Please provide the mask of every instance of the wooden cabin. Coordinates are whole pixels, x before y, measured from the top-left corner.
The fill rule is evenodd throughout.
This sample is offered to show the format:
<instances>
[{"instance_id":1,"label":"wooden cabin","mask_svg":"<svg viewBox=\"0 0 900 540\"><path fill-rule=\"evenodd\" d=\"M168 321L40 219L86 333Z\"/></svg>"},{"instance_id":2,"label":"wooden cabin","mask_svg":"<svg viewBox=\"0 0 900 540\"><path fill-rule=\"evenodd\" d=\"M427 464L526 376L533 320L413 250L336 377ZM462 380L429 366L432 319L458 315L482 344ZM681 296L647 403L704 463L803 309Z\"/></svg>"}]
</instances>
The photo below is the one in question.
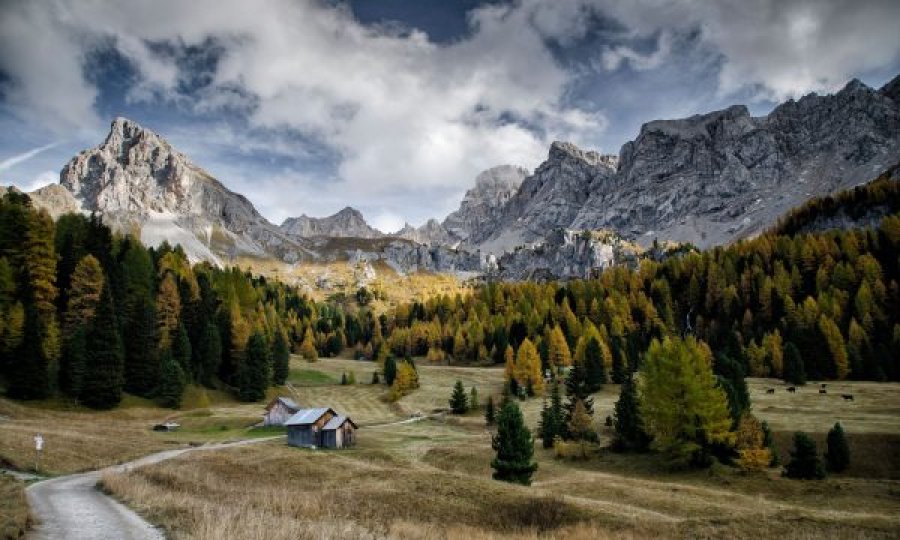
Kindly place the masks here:
<instances>
[{"instance_id":1,"label":"wooden cabin","mask_svg":"<svg viewBox=\"0 0 900 540\"><path fill-rule=\"evenodd\" d=\"M355 431L357 427L353 421L349 417L342 415L336 415L322 428L323 438L323 446L327 448L341 448L353 446L355 439Z\"/></svg>"},{"instance_id":2,"label":"wooden cabin","mask_svg":"<svg viewBox=\"0 0 900 540\"><path fill-rule=\"evenodd\" d=\"M312 409L301 409L283 424L287 427L287 441L290 446L314 448L318 447L331 448L341 448L350 446L356 441L354 432L357 427L350 418L340 415L330 408L314 408Z\"/></svg>"},{"instance_id":3,"label":"wooden cabin","mask_svg":"<svg viewBox=\"0 0 900 540\"><path fill-rule=\"evenodd\" d=\"M277 397L266 406L263 421L263 425L268 426L283 426L287 420L297 413L301 408L292 399L285 397Z\"/></svg>"}]
</instances>

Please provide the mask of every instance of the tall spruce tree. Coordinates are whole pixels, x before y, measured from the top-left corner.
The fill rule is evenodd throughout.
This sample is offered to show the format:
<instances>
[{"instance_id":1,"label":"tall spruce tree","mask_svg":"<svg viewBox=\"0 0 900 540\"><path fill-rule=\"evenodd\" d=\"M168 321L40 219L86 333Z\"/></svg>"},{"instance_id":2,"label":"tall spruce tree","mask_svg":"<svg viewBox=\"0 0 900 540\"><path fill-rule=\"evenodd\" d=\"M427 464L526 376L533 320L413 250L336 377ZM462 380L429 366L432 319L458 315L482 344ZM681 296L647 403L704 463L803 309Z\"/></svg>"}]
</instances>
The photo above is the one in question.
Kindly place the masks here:
<instances>
[{"instance_id":1,"label":"tall spruce tree","mask_svg":"<svg viewBox=\"0 0 900 540\"><path fill-rule=\"evenodd\" d=\"M200 362L200 382L205 386L212 387L214 378L218 371L222 358L222 343L220 333L217 325L213 323L208 323L198 345Z\"/></svg>"},{"instance_id":2,"label":"tall spruce tree","mask_svg":"<svg viewBox=\"0 0 900 540\"><path fill-rule=\"evenodd\" d=\"M592 337L587 342L585 347L584 360L585 378L587 387L590 392L598 392L607 381L606 372L601 345L596 338Z\"/></svg>"},{"instance_id":3,"label":"tall spruce tree","mask_svg":"<svg viewBox=\"0 0 900 540\"><path fill-rule=\"evenodd\" d=\"M460 415L466 413L468 409L468 401L463 384L460 380L457 380L454 387L449 403L452 413Z\"/></svg>"},{"instance_id":4,"label":"tall spruce tree","mask_svg":"<svg viewBox=\"0 0 900 540\"><path fill-rule=\"evenodd\" d=\"M30 303L25 309L24 328L23 335L14 354L10 370L8 395L13 398L26 400L35 399L42 399L48 396L50 391L48 366L49 362L43 346L42 326L39 315Z\"/></svg>"},{"instance_id":5,"label":"tall spruce tree","mask_svg":"<svg viewBox=\"0 0 900 540\"><path fill-rule=\"evenodd\" d=\"M489 396L485 408L485 421L487 426L493 425L496 421L496 414L494 401L493 396Z\"/></svg>"},{"instance_id":6,"label":"tall spruce tree","mask_svg":"<svg viewBox=\"0 0 900 540\"><path fill-rule=\"evenodd\" d=\"M168 349L160 352L160 369L159 384L155 395L160 406L176 409L180 406L186 382L186 378L183 370L179 362L176 360Z\"/></svg>"},{"instance_id":7,"label":"tall spruce tree","mask_svg":"<svg viewBox=\"0 0 900 540\"><path fill-rule=\"evenodd\" d=\"M559 383L553 383L551 390L549 402L545 402L544 407L542 410L539 428L539 433L544 448L552 448L556 438L564 436L565 432L565 410L563 406Z\"/></svg>"},{"instance_id":8,"label":"tall spruce tree","mask_svg":"<svg viewBox=\"0 0 900 540\"><path fill-rule=\"evenodd\" d=\"M571 438L571 436L566 428L571 421L577 401L581 401L588 415L593 415L593 399L585 377L585 368L576 362L570 369L565 382L567 399L565 407L565 416L563 424L563 438Z\"/></svg>"},{"instance_id":9,"label":"tall spruce tree","mask_svg":"<svg viewBox=\"0 0 900 540\"><path fill-rule=\"evenodd\" d=\"M803 360L799 350L794 343L789 342L784 345L784 380L789 383L798 386L806 384L806 374Z\"/></svg>"},{"instance_id":10,"label":"tall spruce tree","mask_svg":"<svg viewBox=\"0 0 900 540\"><path fill-rule=\"evenodd\" d=\"M248 341L244 360L239 369L239 398L244 401L259 401L265 397L265 393L271 379L271 360L267 343L264 335L258 332L251 335Z\"/></svg>"},{"instance_id":11,"label":"tall spruce tree","mask_svg":"<svg viewBox=\"0 0 900 540\"><path fill-rule=\"evenodd\" d=\"M283 385L288 377L289 373L290 354L287 341L282 331L276 330L272 345L273 377L273 385Z\"/></svg>"},{"instance_id":12,"label":"tall spruce tree","mask_svg":"<svg viewBox=\"0 0 900 540\"><path fill-rule=\"evenodd\" d=\"M530 432L526 426L521 412L515 401L510 401L502 407L497 420L497 435L493 437L492 447L496 452L496 457L491 461L491 466L494 470L493 479L525 485L531 485L531 477L538 467L537 463L532 460L534 449L534 443Z\"/></svg>"},{"instance_id":13,"label":"tall spruce tree","mask_svg":"<svg viewBox=\"0 0 900 540\"><path fill-rule=\"evenodd\" d=\"M397 374L397 368L396 359L392 356L388 356L384 363L383 372L384 370L384 378L385 384L389 386L393 385L394 380Z\"/></svg>"},{"instance_id":14,"label":"tall spruce tree","mask_svg":"<svg viewBox=\"0 0 900 540\"><path fill-rule=\"evenodd\" d=\"M156 340L156 320L154 304L147 293L136 293L127 305L129 313L124 325L124 333L129 338L124 341L125 351L125 388L128 392L145 397L150 397L156 389L160 374L159 358Z\"/></svg>"},{"instance_id":15,"label":"tall spruce tree","mask_svg":"<svg viewBox=\"0 0 900 540\"><path fill-rule=\"evenodd\" d=\"M186 377L193 372L191 364L193 355L191 343L188 334L187 330L183 322L179 322L176 327L170 348L171 354L173 358L181 367L183 375Z\"/></svg>"},{"instance_id":16,"label":"tall spruce tree","mask_svg":"<svg viewBox=\"0 0 900 540\"><path fill-rule=\"evenodd\" d=\"M60 389L66 394L76 399L80 397L82 390L86 367L86 359L87 347L86 341L88 325L80 325L71 331L71 335L65 340L60 366Z\"/></svg>"},{"instance_id":17,"label":"tall spruce tree","mask_svg":"<svg viewBox=\"0 0 900 540\"><path fill-rule=\"evenodd\" d=\"M643 452L649 447L650 437L646 432L641 418L636 386L632 376L628 376L622 383L619 397L614 408L614 424L615 434L613 442L613 449L620 451L628 451Z\"/></svg>"},{"instance_id":18,"label":"tall spruce tree","mask_svg":"<svg viewBox=\"0 0 900 540\"><path fill-rule=\"evenodd\" d=\"M827 447L825 458L827 470L830 472L843 472L849 467L850 461L850 449L843 429L839 421L829 430L826 441Z\"/></svg>"},{"instance_id":19,"label":"tall spruce tree","mask_svg":"<svg viewBox=\"0 0 900 540\"><path fill-rule=\"evenodd\" d=\"M794 436L794 448L791 452L791 459L785 468L784 475L789 478L800 479L823 479L826 475L825 470L818 455L815 442L806 434L802 432L796 432Z\"/></svg>"},{"instance_id":20,"label":"tall spruce tree","mask_svg":"<svg viewBox=\"0 0 900 540\"><path fill-rule=\"evenodd\" d=\"M96 312L96 316L86 339L86 367L81 399L84 404L92 408L105 409L114 407L120 402L124 381L124 354L113 300L109 286L105 284Z\"/></svg>"}]
</instances>

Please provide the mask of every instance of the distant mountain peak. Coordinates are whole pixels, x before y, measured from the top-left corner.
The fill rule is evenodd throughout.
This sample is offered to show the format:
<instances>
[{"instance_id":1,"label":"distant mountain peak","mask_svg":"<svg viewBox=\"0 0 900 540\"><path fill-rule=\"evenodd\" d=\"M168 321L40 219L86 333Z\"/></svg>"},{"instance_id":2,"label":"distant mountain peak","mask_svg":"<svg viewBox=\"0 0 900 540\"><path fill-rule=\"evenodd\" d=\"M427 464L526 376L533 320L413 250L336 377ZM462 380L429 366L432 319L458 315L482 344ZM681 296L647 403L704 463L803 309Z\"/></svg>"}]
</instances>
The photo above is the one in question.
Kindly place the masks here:
<instances>
[{"instance_id":1,"label":"distant mountain peak","mask_svg":"<svg viewBox=\"0 0 900 540\"><path fill-rule=\"evenodd\" d=\"M288 218L281 224L280 229L290 235L304 238L315 237L340 237L377 238L383 236L382 233L368 224L360 211L350 206L346 206L333 215L320 218L311 217L304 214L298 217Z\"/></svg>"}]
</instances>

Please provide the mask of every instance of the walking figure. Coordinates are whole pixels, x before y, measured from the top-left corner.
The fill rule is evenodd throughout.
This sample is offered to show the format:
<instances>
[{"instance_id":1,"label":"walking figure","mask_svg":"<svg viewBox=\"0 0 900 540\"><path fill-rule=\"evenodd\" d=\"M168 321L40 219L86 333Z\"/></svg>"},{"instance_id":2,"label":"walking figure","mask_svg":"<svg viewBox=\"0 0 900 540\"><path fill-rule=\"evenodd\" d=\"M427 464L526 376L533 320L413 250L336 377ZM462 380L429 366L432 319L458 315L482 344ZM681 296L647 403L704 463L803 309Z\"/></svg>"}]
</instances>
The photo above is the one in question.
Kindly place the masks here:
<instances>
[{"instance_id":1,"label":"walking figure","mask_svg":"<svg viewBox=\"0 0 900 540\"><path fill-rule=\"evenodd\" d=\"M41 453L43 449L44 444L44 440L41 433L37 433L34 438L35 448L35 465L34 469L37 473L39 470Z\"/></svg>"}]
</instances>

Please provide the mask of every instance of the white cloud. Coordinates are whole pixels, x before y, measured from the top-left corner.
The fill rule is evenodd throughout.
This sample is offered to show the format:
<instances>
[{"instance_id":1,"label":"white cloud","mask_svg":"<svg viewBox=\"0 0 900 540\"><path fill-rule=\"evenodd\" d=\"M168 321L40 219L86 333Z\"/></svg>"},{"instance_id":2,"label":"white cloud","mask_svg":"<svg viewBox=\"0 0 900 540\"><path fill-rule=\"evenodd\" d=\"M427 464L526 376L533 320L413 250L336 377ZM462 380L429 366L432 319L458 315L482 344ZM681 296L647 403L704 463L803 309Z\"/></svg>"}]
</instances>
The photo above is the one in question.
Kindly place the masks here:
<instances>
[{"instance_id":1,"label":"white cloud","mask_svg":"<svg viewBox=\"0 0 900 540\"><path fill-rule=\"evenodd\" d=\"M607 47L602 51L601 60L605 69L610 71L618 69L622 64L627 63L635 70L641 71L658 68L669 55L671 51L671 38L669 33L664 31L660 33L657 43L656 50L648 54L642 54L630 47L622 45Z\"/></svg>"},{"instance_id":2,"label":"white cloud","mask_svg":"<svg viewBox=\"0 0 900 540\"><path fill-rule=\"evenodd\" d=\"M25 192L31 192L42 187L59 182L59 173L52 171L43 171L28 182L23 184L19 184L18 187Z\"/></svg>"},{"instance_id":3,"label":"white cloud","mask_svg":"<svg viewBox=\"0 0 900 540\"><path fill-rule=\"evenodd\" d=\"M40 153L54 147L59 143L51 143L46 145L38 147L2 160L0 160L0 171L6 170L18 164L28 160Z\"/></svg>"}]
</instances>

